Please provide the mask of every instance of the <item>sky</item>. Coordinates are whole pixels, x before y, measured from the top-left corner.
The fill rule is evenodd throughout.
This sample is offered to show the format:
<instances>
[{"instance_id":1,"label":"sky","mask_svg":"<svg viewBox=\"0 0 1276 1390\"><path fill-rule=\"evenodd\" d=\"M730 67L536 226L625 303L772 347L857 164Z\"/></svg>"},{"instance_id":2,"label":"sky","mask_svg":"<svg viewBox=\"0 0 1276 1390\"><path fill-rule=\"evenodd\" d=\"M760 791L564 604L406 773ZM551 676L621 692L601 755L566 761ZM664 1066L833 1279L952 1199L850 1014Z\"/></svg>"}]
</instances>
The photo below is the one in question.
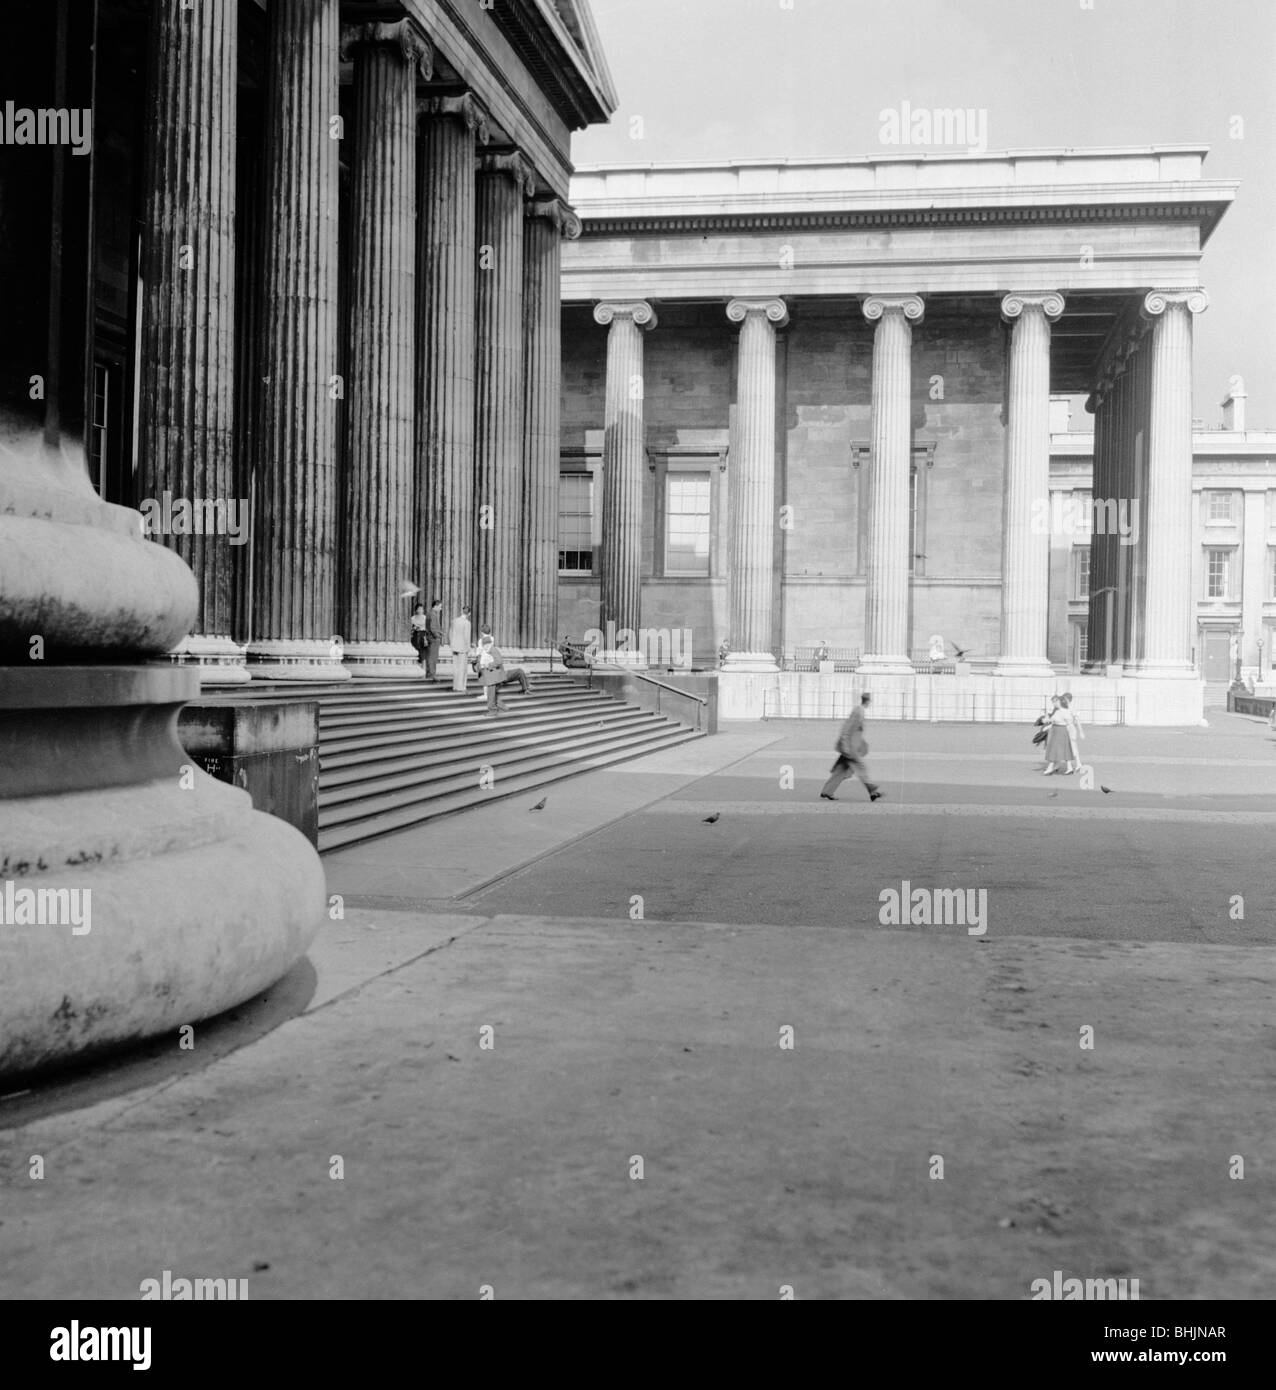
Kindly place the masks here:
<instances>
[{"instance_id":1,"label":"sky","mask_svg":"<svg viewBox=\"0 0 1276 1390\"><path fill-rule=\"evenodd\" d=\"M1249 429L1276 429L1276 0L808 0L590 0L620 101L611 123L575 135L572 155L576 165L770 157L809 158L869 155L879 152L879 113L885 109L983 108L988 114L988 150L1193 143L1210 147L1203 176L1240 184L1235 201L1206 245L1200 273L1211 307L1195 319L1195 414L1209 427L1221 422L1220 402L1232 373L1245 378Z\"/></svg>"}]
</instances>

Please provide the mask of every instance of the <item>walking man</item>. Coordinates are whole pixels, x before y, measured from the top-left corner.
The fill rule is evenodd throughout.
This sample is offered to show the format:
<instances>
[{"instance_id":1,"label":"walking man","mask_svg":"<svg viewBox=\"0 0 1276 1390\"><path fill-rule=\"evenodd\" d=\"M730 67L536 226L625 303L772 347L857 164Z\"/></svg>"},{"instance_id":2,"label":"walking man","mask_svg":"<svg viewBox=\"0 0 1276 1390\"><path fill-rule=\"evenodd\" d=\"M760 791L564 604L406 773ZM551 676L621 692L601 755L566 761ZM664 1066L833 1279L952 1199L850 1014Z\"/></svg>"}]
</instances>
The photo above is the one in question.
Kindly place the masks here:
<instances>
[{"instance_id":1,"label":"walking man","mask_svg":"<svg viewBox=\"0 0 1276 1390\"><path fill-rule=\"evenodd\" d=\"M452 688L454 692L464 693L467 685L469 656L472 632L469 607L464 605L452 621L449 634L449 643L453 656L453 671Z\"/></svg>"},{"instance_id":2,"label":"walking man","mask_svg":"<svg viewBox=\"0 0 1276 1390\"><path fill-rule=\"evenodd\" d=\"M858 708L853 710L841 726L836 743L838 758L831 770L831 775L819 794L823 799L838 800L833 791L848 777L857 774L866 787L871 801L879 799L883 794L872 781L864 759L869 750L864 735L866 712L871 700L869 693L863 693Z\"/></svg>"},{"instance_id":3,"label":"walking man","mask_svg":"<svg viewBox=\"0 0 1276 1390\"><path fill-rule=\"evenodd\" d=\"M438 657L443 635L442 620L442 599L436 598L433 602L427 618L425 661L426 678L432 681L436 679Z\"/></svg>"}]
</instances>

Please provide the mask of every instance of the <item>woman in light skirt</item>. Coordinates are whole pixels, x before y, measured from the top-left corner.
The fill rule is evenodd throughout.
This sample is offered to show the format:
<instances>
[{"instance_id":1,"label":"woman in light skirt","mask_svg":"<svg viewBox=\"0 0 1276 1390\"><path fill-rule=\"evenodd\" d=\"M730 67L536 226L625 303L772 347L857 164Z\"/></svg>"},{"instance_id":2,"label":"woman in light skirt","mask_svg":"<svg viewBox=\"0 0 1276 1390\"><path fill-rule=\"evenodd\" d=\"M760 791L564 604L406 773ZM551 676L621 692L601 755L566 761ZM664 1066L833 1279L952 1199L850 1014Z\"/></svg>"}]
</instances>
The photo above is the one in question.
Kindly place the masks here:
<instances>
[{"instance_id":1,"label":"woman in light skirt","mask_svg":"<svg viewBox=\"0 0 1276 1390\"><path fill-rule=\"evenodd\" d=\"M1065 775L1074 774L1080 761L1079 740L1085 736L1079 720L1071 708L1071 692L1059 696L1058 703L1050 718L1045 748L1046 764L1043 775L1053 775L1057 762L1065 762Z\"/></svg>"}]
</instances>

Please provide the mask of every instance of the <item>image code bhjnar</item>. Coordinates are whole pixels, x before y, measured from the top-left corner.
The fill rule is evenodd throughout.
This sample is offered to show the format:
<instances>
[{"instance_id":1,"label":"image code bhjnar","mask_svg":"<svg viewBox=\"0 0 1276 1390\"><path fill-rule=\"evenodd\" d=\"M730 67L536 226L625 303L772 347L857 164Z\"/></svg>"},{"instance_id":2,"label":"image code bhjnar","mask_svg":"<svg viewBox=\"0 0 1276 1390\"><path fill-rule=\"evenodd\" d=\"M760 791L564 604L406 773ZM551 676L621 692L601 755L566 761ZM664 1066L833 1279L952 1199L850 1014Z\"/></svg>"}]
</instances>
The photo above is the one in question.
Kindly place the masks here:
<instances>
[{"instance_id":1,"label":"image code bhjnar","mask_svg":"<svg viewBox=\"0 0 1276 1390\"><path fill-rule=\"evenodd\" d=\"M1276 12L1262 0L896 0L10 0L0 60L0 1290L2 1300L1253 1300L1270 1296L1276 1258L1269 1196L1276 799L1276 81Z\"/></svg>"}]
</instances>

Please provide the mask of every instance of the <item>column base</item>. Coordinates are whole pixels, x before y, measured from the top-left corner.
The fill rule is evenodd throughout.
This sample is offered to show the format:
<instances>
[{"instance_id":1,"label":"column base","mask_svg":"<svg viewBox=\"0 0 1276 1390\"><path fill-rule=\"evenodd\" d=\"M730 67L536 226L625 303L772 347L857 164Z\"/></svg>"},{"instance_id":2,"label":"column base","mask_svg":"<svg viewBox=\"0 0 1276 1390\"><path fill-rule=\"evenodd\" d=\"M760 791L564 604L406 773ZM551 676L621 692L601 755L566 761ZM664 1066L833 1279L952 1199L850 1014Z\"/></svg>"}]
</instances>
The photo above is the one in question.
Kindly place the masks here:
<instances>
[{"instance_id":1,"label":"column base","mask_svg":"<svg viewBox=\"0 0 1276 1390\"><path fill-rule=\"evenodd\" d=\"M170 654L170 659L180 665L197 664L201 686L217 686L245 684L252 680L246 665L247 649L238 645L228 637L198 634L186 637Z\"/></svg>"},{"instance_id":2,"label":"column base","mask_svg":"<svg viewBox=\"0 0 1276 1390\"><path fill-rule=\"evenodd\" d=\"M779 667L773 654L769 652L750 652L733 650L727 654L720 669L731 672L757 672L761 673L778 671Z\"/></svg>"},{"instance_id":3,"label":"column base","mask_svg":"<svg viewBox=\"0 0 1276 1390\"><path fill-rule=\"evenodd\" d=\"M344 663L353 679L422 679L424 670L417 652L409 643L389 642L353 642L343 648Z\"/></svg>"},{"instance_id":4,"label":"column base","mask_svg":"<svg viewBox=\"0 0 1276 1390\"><path fill-rule=\"evenodd\" d=\"M269 641L250 644L247 651L249 675L252 679L276 681L344 681L352 678L342 662L343 650L340 644L329 641Z\"/></svg>"},{"instance_id":5,"label":"column base","mask_svg":"<svg viewBox=\"0 0 1276 1390\"><path fill-rule=\"evenodd\" d=\"M902 655L870 654L862 657L855 674L913 674L913 668L908 658Z\"/></svg>"},{"instance_id":6,"label":"column base","mask_svg":"<svg viewBox=\"0 0 1276 1390\"><path fill-rule=\"evenodd\" d=\"M992 672L993 676L1014 677L1053 678L1056 674L1053 666L1045 657L1027 658L999 658Z\"/></svg>"}]
</instances>

